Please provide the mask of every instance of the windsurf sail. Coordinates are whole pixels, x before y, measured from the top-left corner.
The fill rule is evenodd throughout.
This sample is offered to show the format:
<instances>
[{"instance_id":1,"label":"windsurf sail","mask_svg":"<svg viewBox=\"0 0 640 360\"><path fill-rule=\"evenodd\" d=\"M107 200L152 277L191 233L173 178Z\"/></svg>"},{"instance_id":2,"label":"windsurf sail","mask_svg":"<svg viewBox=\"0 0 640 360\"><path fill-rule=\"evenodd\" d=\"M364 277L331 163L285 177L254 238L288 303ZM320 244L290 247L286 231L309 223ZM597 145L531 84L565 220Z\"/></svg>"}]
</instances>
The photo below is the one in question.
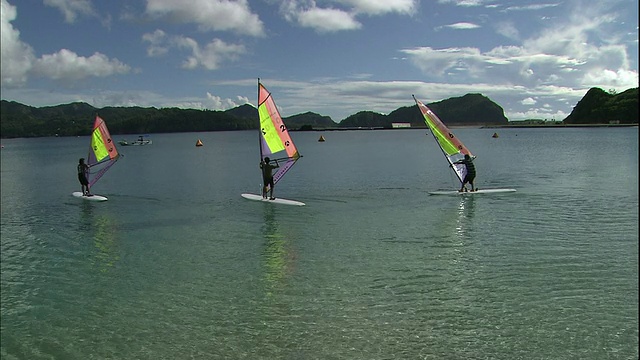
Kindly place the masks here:
<instances>
[{"instance_id":1,"label":"windsurf sail","mask_svg":"<svg viewBox=\"0 0 640 360\"><path fill-rule=\"evenodd\" d=\"M453 170L461 184L466 174L466 167L462 164L455 164L453 163L464 158L464 155L468 155L474 157L468 149L463 144L444 124L433 111L417 99L412 95L424 118L425 122L429 128L431 133L435 139L449 164Z\"/></svg>"},{"instance_id":2,"label":"windsurf sail","mask_svg":"<svg viewBox=\"0 0 640 360\"><path fill-rule=\"evenodd\" d=\"M96 115L91 136L91 141L87 164L89 167L89 174L88 178L90 187L92 187L120 157L120 156L103 119Z\"/></svg>"},{"instance_id":3,"label":"windsurf sail","mask_svg":"<svg viewBox=\"0 0 640 360\"><path fill-rule=\"evenodd\" d=\"M290 136L287 128L283 122L272 96L270 92L262 85L258 78L258 110L260 122L259 140L260 142L260 158L261 163L266 156L272 161L277 159L279 166L273 175L274 185L285 175L301 156Z\"/></svg>"}]
</instances>

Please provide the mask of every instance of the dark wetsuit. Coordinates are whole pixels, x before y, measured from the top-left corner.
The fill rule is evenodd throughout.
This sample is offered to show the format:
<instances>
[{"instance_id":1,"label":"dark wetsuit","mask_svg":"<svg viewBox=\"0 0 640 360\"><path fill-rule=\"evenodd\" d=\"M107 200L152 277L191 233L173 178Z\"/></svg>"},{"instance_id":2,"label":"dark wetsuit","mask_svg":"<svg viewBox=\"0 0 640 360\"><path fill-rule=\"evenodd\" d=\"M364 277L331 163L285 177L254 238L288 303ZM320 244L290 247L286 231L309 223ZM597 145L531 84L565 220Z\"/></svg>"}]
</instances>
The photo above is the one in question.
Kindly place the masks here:
<instances>
[{"instance_id":1,"label":"dark wetsuit","mask_svg":"<svg viewBox=\"0 0 640 360\"><path fill-rule=\"evenodd\" d=\"M272 171L273 169L278 167L279 166L274 166L268 163L261 162L260 166L262 170L264 186L270 186L272 189L274 186L274 181Z\"/></svg>"},{"instance_id":2,"label":"dark wetsuit","mask_svg":"<svg viewBox=\"0 0 640 360\"><path fill-rule=\"evenodd\" d=\"M78 164L77 168L78 172L78 178L80 183L84 186L88 186L89 183L86 174L88 170L88 166L85 164Z\"/></svg>"}]
</instances>

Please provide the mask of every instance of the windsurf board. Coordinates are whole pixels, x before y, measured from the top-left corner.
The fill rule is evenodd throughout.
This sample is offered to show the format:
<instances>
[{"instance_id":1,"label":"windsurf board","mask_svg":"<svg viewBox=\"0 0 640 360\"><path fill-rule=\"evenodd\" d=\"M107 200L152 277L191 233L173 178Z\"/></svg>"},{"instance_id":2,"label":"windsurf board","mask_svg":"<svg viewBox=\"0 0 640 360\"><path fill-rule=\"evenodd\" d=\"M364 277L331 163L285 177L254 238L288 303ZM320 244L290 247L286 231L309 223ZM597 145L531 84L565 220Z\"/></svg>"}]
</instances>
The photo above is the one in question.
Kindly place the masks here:
<instances>
[{"instance_id":1,"label":"windsurf board","mask_svg":"<svg viewBox=\"0 0 640 360\"><path fill-rule=\"evenodd\" d=\"M74 197L81 198L85 200L92 201L106 201L109 199L108 198L103 196L94 194L90 196L85 195L81 192L73 192L72 194Z\"/></svg>"},{"instance_id":2,"label":"windsurf board","mask_svg":"<svg viewBox=\"0 0 640 360\"><path fill-rule=\"evenodd\" d=\"M429 192L430 195L469 195L480 194L499 193L503 193L516 192L516 189L501 188L503 189L480 189L475 191L471 191L461 192L457 190L453 190L435 191Z\"/></svg>"},{"instance_id":3,"label":"windsurf board","mask_svg":"<svg viewBox=\"0 0 640 360\"><path fill-rule=\"evenodd\" d=\"M305 203L293 200L286 199L280 198L276 198L272 200L268 198L264 198L260 195L254 194L244 193L240 195L246 199L266 202L279 204L299 206L303 206L306 204Z\"/></svg>"}]
</instances>

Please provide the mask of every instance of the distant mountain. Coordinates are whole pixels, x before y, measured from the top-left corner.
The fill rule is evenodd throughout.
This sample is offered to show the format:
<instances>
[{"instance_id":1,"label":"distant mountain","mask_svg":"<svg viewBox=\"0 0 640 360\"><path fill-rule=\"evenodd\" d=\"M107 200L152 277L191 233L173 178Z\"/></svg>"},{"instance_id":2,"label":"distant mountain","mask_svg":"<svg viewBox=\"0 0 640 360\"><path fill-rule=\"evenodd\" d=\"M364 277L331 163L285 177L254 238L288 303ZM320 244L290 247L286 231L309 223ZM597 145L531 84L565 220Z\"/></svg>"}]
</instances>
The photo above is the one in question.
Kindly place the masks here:
<instances>
[{"instance_id":1,"label":"distant mountain","mask_svg":"<svg viewBox=\"0 0 640 360\"><path fill-rule=\"evenodd\" d=\"M179 132L245 130L258 128L258 114L256 108L248 104L224 111L171 108L114 107L96 108L86 103L79 102L38 108L3 99L0 104L0 137L76 136L90 134L94 116L98 114L106 120L112 135ZM592 88L564 121L569 124L607 124L613 121L623 124L638 124L638 87L619 94L609 94L598 88ZM361 111L346 118L337 124L330 117L308 112L282 118L290 130L304 130L359 127L368 128L391 128L393 123L411 123L412 127L426 127L417 105L398 108L387 115L369 111ZM469 94L427 104L447 125L507 125L508 121L502 108L487 97L480 94Z\"/></svg>"},{"instance_id":2,"label":"distant mountain","mask_svg":"<svg viewBox=\"0 0 640 360\"><path fill-rule=\"evenodd\" d=\"M565 124L597 124L608 123L631 124L637 124L639 119L638 92L638 88L629 89L621 93L617 94L608 93L599 88L591 88L577 104L569 116L563 120Z\"/></svg>"},{"instance_id":3,"label":"distant mountain","mask_svg":"<svg viewBox=\"0 0 640 360\"><path fill-rule=\"evenodd\" d=\"M391 128L391 122L387 115L369 111L361 111L357 113L346 118L340 122L339 127L362 127L369 128L378 127Z\"/></svg>"},{"instance_id":4,"label":"distant mountain","mask_svg":"<svg viewBox=\"0 0 640 360\"><path fill-rule=\"evenodd\" d=\"M335 127L338 125L328 116L323 116L316 113L310 112L305 112L307 113L299 114L283 118L283 122L284 122L288 129L299 129L304 127L309 128L309 127L316 128L324 128Z\"/></svg>"},{"instance_id":5,"label":"distant mountain","mask_svg":"<svg viewBox=\"0 0 640 360\"><path fill-rule=\"evenodd\" d=\"M457 97L451 98L437 102L426 104L445 124L454 126L467 125L504 125L508 124L508 120L504 115L504 109L498 105L487 97L480 94L468 94L461 97ZM388 115L389 124L407 122L411 123L411 127L425 127L424 119L416 104L412 106L404 107L395 110Z\"/></svg>"},{"instance_id":6,"label":"distant mountain","mask_svg":"<svg viewBox=\"0 0 640 360\"><path fill-rule=\"evenodd\" d=\"M253 105L249 104L245 104L225 111L223 111L227 114L239 118L258 119L258 115L257 110Z\"/></svg>"}]
</instances>

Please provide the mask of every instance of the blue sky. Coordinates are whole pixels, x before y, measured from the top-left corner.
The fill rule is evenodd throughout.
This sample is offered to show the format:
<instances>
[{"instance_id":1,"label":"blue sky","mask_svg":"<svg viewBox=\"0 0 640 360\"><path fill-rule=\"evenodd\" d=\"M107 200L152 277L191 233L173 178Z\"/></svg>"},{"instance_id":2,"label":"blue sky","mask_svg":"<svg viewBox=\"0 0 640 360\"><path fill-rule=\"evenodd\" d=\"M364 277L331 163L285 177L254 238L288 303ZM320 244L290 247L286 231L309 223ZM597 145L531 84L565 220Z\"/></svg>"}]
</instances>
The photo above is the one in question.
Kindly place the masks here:
<instances>
[{"instance_id":1,"label":"blue sky","mask_svg":"<svg viewBox=\"0 0 640 360\"><path fill-rule=\"evenodd\" d=\"M388 113L400 107L413 105L412 94L425 103L479 92L502 106L509 120L532 118L563 120L591 87L620 92L638 86L638 0L581 1L475 0L153 0L1 0L1 98L39 107L82 101L97 107L112 106L172 107L225 110L247 103L256 105L258 77L272 93L283 117L309 111L330 116L337 122L361 110Z\"/></svg>"}]
</instances>

